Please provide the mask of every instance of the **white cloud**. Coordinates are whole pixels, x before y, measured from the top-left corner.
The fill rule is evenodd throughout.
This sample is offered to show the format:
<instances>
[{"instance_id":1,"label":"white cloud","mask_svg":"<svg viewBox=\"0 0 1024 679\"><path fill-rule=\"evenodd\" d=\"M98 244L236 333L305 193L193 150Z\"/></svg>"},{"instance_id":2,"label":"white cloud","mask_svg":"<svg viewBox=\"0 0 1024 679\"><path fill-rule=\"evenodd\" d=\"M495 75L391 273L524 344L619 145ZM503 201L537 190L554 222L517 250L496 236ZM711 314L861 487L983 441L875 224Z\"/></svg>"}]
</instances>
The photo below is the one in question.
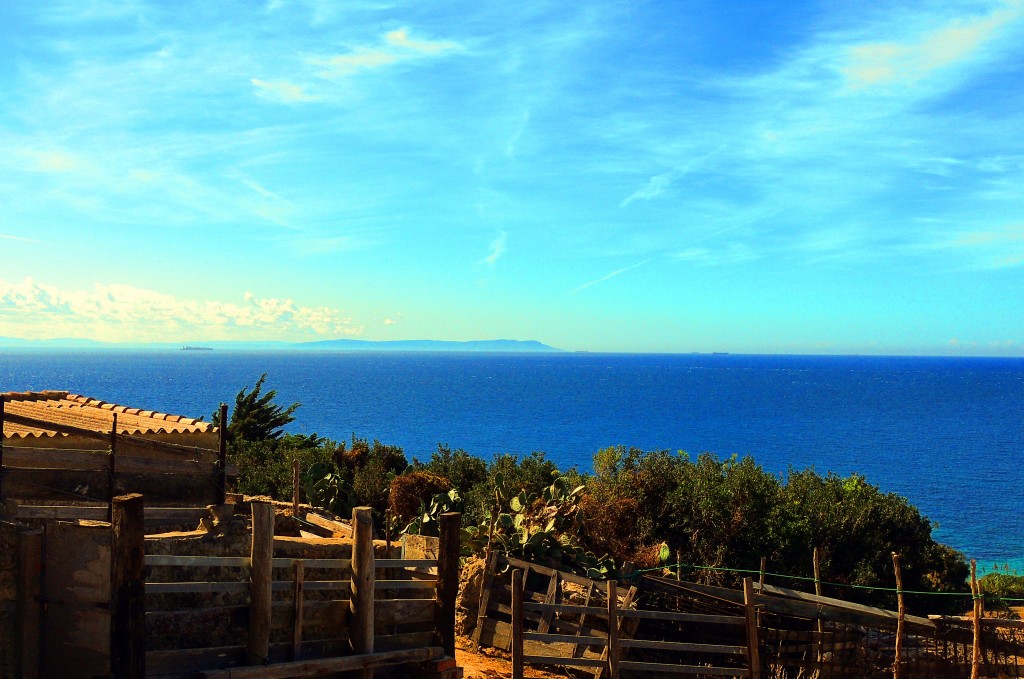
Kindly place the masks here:
<instances>
[{"instance_id":1,"label":"white cloud","mask_svg":"<svg viewBox=\"0 0 1024 679\"><path fill-rule=\"evenodd\" d=\"M360 46L348 53L324 57L317 57L310 59L311 63L327 67L321 75L328 78L352 75L361 71L373 69L413 60L436 57L459 49L459 45L451 41L432 41L409 38L408 29L402 28L385 34L380 45L372 47Z\"/></svg>"},{"instance_id":2,"label":"white cloud","mask_svg":"<svg viewBox=\"0 0 1024 679\"><path fill-rule=\"evenodd\" d=\"M957 19L939 28L926 33L915 41L861 44L850 47L848 54L849 60L843 71L851 88L860 88L878 85L905 83L921 80L935 70L969 59L990 40L1008 23L1020 18L1022 11L1019 6L997 10L986 16L971 20Z\"/></svg>"},{"instance_id":3,"label":"white cloud","mask_svg":"<svg viewBox=\"0 0 1024 679\"><path fill-rule=\"evenodd\" d=\"M640 262L611 272L597 279L588 282L570 291L570 294L575 294L594 285L604 282L623 273L639 267L650 261L649 258Z\"/></svg>"},{"instance_id":4,"label":"white cloud","mask_svg":"<svg viewBox=\"0 0 1024 679\"><path fill-rule=\"evenodd\" d=\"M78 155L60 150L41 150L23 149L18 153L28 161L28 169L33 171L51 173L66 173L80 171L87 167L87 163Z\"/></svg>"},{"instance_id":5,"label":"white cloud","mask_svg":"<svg viewBox=\"0 0 1024 679\"><path fill-rule=\"evenodd\" d=\"M714 266L740 263L758 259L759 255L744 243L735 242L719 248L693 247L674 252L673 257L680 261L687 261L709 266Z\"/></svg>"},{"instance_id":6,"label":"white cloud","mask_svg":"<svg viewBox=\"0 0 1024 679\"><path fill-rule=\"evenodd\" d=\"M458 47L457 43L450 41L430 41L413 39L409 37L407 28L403 28L389 32L385 36L385 41L390 45L401 48L407 49L425 54L439 54L446 51L457 49Z\"/></svg>"},{"instance_id":7,"label":"white cloud","mask_svg":"<svg viewBox=\"0 0 1024 679\"><path fill-rule=\"evenodd\" d=\"M91 290L65 290L27 278L20 283L8 283L0 278L0 335L32 338L77 337L109 341L179 341L188 339L217 340L293 339L331 337L360 334L363 329L335 308L301 306L291 299L261 298L248 291L241 302L180 299L172 295L121 284L95 284Z\"/></svg>"},{"instance_id":8,"label":"white cloud","mask_svg":"<svg viewBox=\"0 0 1024 679\"><path fill-rule=\"evenodd\" d=\"M40 244L40 241L35 239L7 234L0 234L0 240L5 240L35 244Z\"/></svg>"},{"instance_id":9,"label":"white cloud","mask_svg":"<svg viewBox=\"0 0 1024 679\"><path fill-rule=\"evenodd\" d=\"M648 200L660 196L671 183L671 178L665 174L650 177L650 179L646 185L629 196L620 203L620 207L625 207L636 200Z\"/></svg>"},{"instance_id":10,"label":"white cloud","mask_svg":"<svg viewBox=\"0 0 1024 679\"><path fill-rule=\"evenodd\" d=\"M1016 223L997 228L974 230L965 230L946 240L937 244L937 248L961 252L970 257L976 266L983 269L999 269L1024 265L1024 223Z\"/></svg>"},{"instance_id":11,"label":"white cloud","mask_svg":"<svg viewBox=\"0 0 1024 679\"><path fill-rule=\"evenodd\" d=\"M294 84L286 81L277 81L271 82L253 78L250 82L256 87L258 95L265 98L274 99L287 103L316 101L317 97L306 93L303 86Z\"/></svg>"},{"instance_id":12,"label":"white cloud","mask_svg":"<svg viewBox=\"0 0 1024 679\"><path fill-rule=\"evenodd\" d=\"M507 233L503 231L500 235L491 242L490 247L490 253L480 262L493 267L504 254L507 249Z\"/></svg>"}]
</instances>

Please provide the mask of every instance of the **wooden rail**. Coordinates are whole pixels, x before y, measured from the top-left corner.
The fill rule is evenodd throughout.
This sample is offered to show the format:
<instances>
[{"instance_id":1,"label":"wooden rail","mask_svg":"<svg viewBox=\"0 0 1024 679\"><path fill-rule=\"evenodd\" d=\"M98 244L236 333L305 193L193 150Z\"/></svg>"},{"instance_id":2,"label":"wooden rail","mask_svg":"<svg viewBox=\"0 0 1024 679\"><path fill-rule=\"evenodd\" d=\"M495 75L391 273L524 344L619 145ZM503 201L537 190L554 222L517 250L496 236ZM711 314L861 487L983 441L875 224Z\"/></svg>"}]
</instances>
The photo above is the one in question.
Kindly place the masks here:
<instances>
[{"instance_id":1,"label":"wooden rail","mask_svg":"<svg viewBox=\"0 0 1024 679\"><path fill-rule=\"evenodd\" d=\"M319 676L329 672L355 670L364 675L385 664L432 660L445 654L448 643L454 644L455 611L453 595L449 606L441 586L458 587L459 514L443 517L448 536L440 541L438 558L374 558L372 523L367 508L353 513L354 536L352 559L273 557L273 510L269 504L253 503L253 547L250 556L223 556L145 555L145 566L160 569L158 577L179 568L222 568L234 571L229 581L200 581L146 582L146 593L166 595L205 593L249 594L248 606L216 606L211 615L230 615L247 627L247 645L241 647L156 651L148 654L156 666L176 672L179 667L211 677L236 677ZM324 620L328 610L332 623L345 626L332 640L304 640L304 613L311 612L316 620ZM183 610L148 613L164 625L185 624L203 613ZM338 639L347 640L356 655L318 660L324 645L336 644ZM341 571L339 580L309 580L310 569ZM282 630L282 624L290 626L287 644L270 644L270 629ZM313 591L332 591L331 601L306 601L304 594ZM281 592L291 592L290 601L282 601ZM224 664L245 665L227 670ZM284 570L289 579L278 580Z\"/></svg>"},{"instance_id":2,"label":"wooden rail","mask_svg":"<svg viewBox=\"0 0 1024 679\"><path fill-rule=\"evenodd\" d=\"M684 612L641 610L621 607L615 581L606 582L607 607L528 601L524 600L524 573L517 567L512 574L511 597L511 647L513 664L512 679L522 679L525 664L540 664L595 669L595 677L606 672L611 679L619 679L621 670L625 669L642 673L663 673L680 675L727 676L759 678L759 643L754 615L754 604L748 603L745 616L688 613ZM746 646L631 639L620 638L623 622L631 619L743 627L748 639ZM607 636L582 635L583 625L578 625L574 634L524 630L527 612L541 613L542 620L561 614L595 617L606 621ZM638 649L710 654L714 656L731 656L744 661L747 666L726 666L696 665L627 661L623 658L629 649ZM581 645L591 647L602 647L601 658L577 657L575 650L558 653L558 649L574 649ZM551 654L525 653L525 642L545 643ZM746 586L752 594L752 585L747 578Z\"/></svg>"}]
</instances>

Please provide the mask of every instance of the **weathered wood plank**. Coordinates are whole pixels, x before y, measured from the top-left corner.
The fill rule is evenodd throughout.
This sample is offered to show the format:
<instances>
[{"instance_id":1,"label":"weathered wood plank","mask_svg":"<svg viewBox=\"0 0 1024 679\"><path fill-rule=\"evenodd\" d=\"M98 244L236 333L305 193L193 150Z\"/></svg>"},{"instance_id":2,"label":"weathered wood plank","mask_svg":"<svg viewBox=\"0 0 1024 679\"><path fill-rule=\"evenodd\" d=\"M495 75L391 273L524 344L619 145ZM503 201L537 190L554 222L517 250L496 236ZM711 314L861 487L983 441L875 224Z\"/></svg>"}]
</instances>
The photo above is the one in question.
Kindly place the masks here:
<instances>
[{"instance_id":1,"label":"weathered wood plank","mask_svg":"<svg viewBox=\"0 0 1024 679\"><path fill-rule=\"evenodd\" d=\"M112 498L110 576L110 670L112 679L145 679L145 649L144 556L144 497L136 493Z\"/></svg>"},{"instance_id":2,"label":"weathered wood plank","mask_svg":"<svg viewBox=\"0 0 1024 679\"><path fill-rule=\"evenodd\" d=\"M596 606L588 606L572 604L548 604L540 602L528 601L524 601L524 611L534 611L542 613L548 610L552 610L559 613L587 615L603 616L606 612L604 607Z\"/></svg>"},{"instance_id":3,"label":"weathered wood plank","mask_svg":"<svg viewBox=\"0 0 1024 679\"><path fill-rule=\"evenodd\" d=\"M583 667L602 668L606 665L606 661L596 658L573 658L542 655L524 655L523 662L531 664L545 664L572 667Z\"/></svg>"},{"instance_id":4,"label":"weathered wood plank","mask_svg":"<svg viewBox=\"0 0 1024 679\"><path fill-rule=\"evenodd\" d=\"M376 580L373 587L377 590L419 589L434 589L438 580L432 579L430 580Z\"/></svg>"},{"instance_id":5,"label":"weathered wood plank","mask_svg":"<svg viewBox=\"0 0 1024 679\"><path fill-rule=\"evenodd\" d=\"M610 579L607 584L607 609L608 631L607 650L606 654L610 679L620 679L620 666L621 648L619 642L619 619L617 585L616 580Z\"/></svg>"},{"instance_id":6,"label":"weathered wood plank","mask_svg":"<svg viewBox=\"0 0 1024 679\"><path fill-rule=\"evenodd\" d=\"M478 648L481 646L481 641L484 628L484 623L487 619L487 613L490 607L491 592L494 580L494 576L497 566L499 556L497 552L492 552L485 566L480 598L478 614L476 625L473 631L472 639Z\"/></svg>"},{"instance_id":7,"label":"weathered wood plank","mask_svg":"<svg viewBox=\"0 0 1024 679\"><path fill-rule=\"evenodd\" d=\"M438 560L428 559L375 559L375 566L377 569L388 568L435 568L438 564Z\"/></svg>"},{"instance_id":8,"label":"weathered wood plank","mask_svg":"<svg viewBox=\"0 0 1024 679\"><path fill-rule=\"evenodd\" d=\"M727 655L736 655L745 656L747 651L746 647L742 646L663 641L631 639L623 639L620 644L625 648L701 653Z\"/></svg>"},{"instance_id":9,"label":"weathered wood plank","mask_svg":"<svg viewBox=\"0 0 1024 679\"><path fill-rule=\"evenodd\" d=\"M246 650L246 659L249 664L262 664L268 660L272 606L272 568L274 521L274 506L264 502L253 502L251 506L252 518L252 529L250 579L250 611Z\"/></svg>"},{"instance_id":10,"label":"weathered wood plank","mask_svg":"<svg viewBox=\"0 0 1024 679\"><path fill-rule=\"evenodd\" d=\"M894 628L898 618L898 612L887 610L793 590L765 584L766 585L755 584L755 590L759 589L762 593L790 598L805 602L823 605L832 608L863 614L868 619L879 619L889 622ZM910 615L905 615L905 622L932 631L936 628L934 622L927 618Z\"/></svg>"},{"instance_id":11,"label":"weathered wood plank","mask_svg":"<svg viewBox=\"0 0 1024 679\"><path fill-rule=\"evenodd\" d=\"M343 657L275 664L271 666L241 667L229 670L200 672L200 676L206 679L283 679L325 676L333 673L359 670L372 672L372 668L390 665L431 661L443 657L443 651L438 646L425 648L407 649L378 653L353 655Z\"/></svg>"},{"instance_id":12,"label":"weathered wood plank","mask_svg":"<svg viewBox=\"0 0 1024 679\"><path fill-rule=\"evenodd\" d=\"M432 622L434 613L434 601L430 599L383 599L375 602L375 625L384 626L402 624L415 624Z\"/></svg>"},{"instance_id":13,"label":"weathered wood plank","mask_svg":"<svg viewBox=\"0 0 1024 679\"><path fill-rule=\"evenodd\" d=\"M510 640L512 661L512 679L524 679L524 652L523 645L524 639L523 616L523 571L518 568L512 571L511 586L511 600L512 628Z\"/></svg>"},{"instance_id":14,"label":"weathered wood plank","mask_svg":"<svg viewBox=\"0 0 1024 679\"><path fill-rule=\"evenodd\" d=\"M543 643L566 643L574 645L582 644L586 645L595 646L605 645L607 641L606 637L594 636L581 636L562 634L556 634L525 631L523 634L524 640L536 641Z\"/></svg>"},{"instance_id":15,"label":"weathered wood plank","mask_svg":"<svg viewBox=\"0 0 1024 679\"><path fill-rule=\"evenodd\" d=\"M147 566L156 567L166 566L181 567L214 567L237 568L249 568L251 563L251 557L224 557L202 556L154 555L146 555L145 562Z\"/></svg>"},{"instance_id":16,"label":"weathered wood plank","mask_svg":"<svg viewBox=\"0 0 1024 679\"><path fill-rule=\"evenodd\" d=\"M353 526L339 521L334 520L314 512L306 512L305 521L319 527L330 531L340 537L351 537L353 534Z\"/></svg>"},{"instance_id":17,"label":"weathered wood plank","mask_svg":"<svg viewBox=\"0 0 1024 679\"><path fill-rule=\"evenodd\" d=\"M760 679L761 674L759 630L752 578L746 576L743 580L744 606L744 612L747 640L747 659L750 679ZM822 633L821 620L818 619L818 631Z\"/></svg>"},{"instance_id":18,"label":"weathered wood plank","mask_svg":"<svg viewBox=\"0 0 1024 679\"><path fill-rule=\"evenodd\" d=\"M249 582L146 582L146 593L153 594L211 593L227 593L248 592L250 588Z\"/></svg>"},{"instance_id":19,"label":"weathered wood plank","mask_svg":"<svg viewBox=\"0 0 1024 679\"><path fill-rule=\"evenodd\" d=\"M43 534L40 530L21 532L19 547L18 616L21 636L20 640L21 678L26 679L37 679L40 675L40 659L42 627L42 605L40 600L42 594Z\"/></svg>"},{"instance_id":20,"label":"weathered wood plank","mask_svg":"<svg viewBox=\"0 0 1024 679\"><path fill-rule=\"evenodd\" d=\"M353 651L357 654L365 655L374 653L374 559L372 510L368 507L358 507L353 510L352 520L353 532L351 593L350 641ZM361 667L358 676L362 679L373 679L373 670Z\"/></svg>"},{"instance_id":21,"label":"weathered wood plank","mask_svg":"<svg viewBox=\"0 0 1024 679\"><path fill-rule=\"evenodd\" d=\"M345 570L351 568L351 559L343 559L324 558L320 559L302 559L306 569L328 569ZM272 560L272 568L292 568L294 563L299 560L297 557L277 557Z\"/></svg>"},{"instance_id":22,"label":"weathered wood plank","mask_svg":"<svg viewBox=\"0 0 1024 679\"><path fill-rule=\"evenodd\" d=\"M443 648L446 655L454 658L456 641L455 631L456 623L456 606L458 595L460 568L461 530L461 513L449 512L439 516L439 536L436 590L435 599L435 622L436 644Z\"/></svg>"},{"instance_id":23,"label":"weathered wood plank","mask_svg":"<svg viewBox=\"0 0 1024 679\"><path fill-rule=\"evenodd\" d=\"M296 661L301 659L301 654L303 635L304 607L304 578L305 568L303 560L298 560L293 563L294 575L294 581L292 595L292 647L291 660Z\"/></svg>"},{"instance_id":24,"label":"weathered wood plank","mask_svg":"<svg viewBox=\"0 0 1024 679\"><path fill-rule=\"evenodd\" d=\"M621 665L622 669L632 670L643 673L653 672L660 673L682 674L710 676L749 677L748 669L740 668L723 668L703 666L678 665L659 663L651 663L631 661L623 661Z\"/></svg>"},{"instance_id":25,"label":"weathered wood plank","mask_svg":"<svg viewBox=\"0 0 1024 679\"><path fill-rule=\"evenodd\" d=\"M434 633L431 629L430 631L406 632L391 634L381 634L375 635L375 652L391 651L396 650L422 648L430 646L434 637Z\"/></svg>"}]
</instances>

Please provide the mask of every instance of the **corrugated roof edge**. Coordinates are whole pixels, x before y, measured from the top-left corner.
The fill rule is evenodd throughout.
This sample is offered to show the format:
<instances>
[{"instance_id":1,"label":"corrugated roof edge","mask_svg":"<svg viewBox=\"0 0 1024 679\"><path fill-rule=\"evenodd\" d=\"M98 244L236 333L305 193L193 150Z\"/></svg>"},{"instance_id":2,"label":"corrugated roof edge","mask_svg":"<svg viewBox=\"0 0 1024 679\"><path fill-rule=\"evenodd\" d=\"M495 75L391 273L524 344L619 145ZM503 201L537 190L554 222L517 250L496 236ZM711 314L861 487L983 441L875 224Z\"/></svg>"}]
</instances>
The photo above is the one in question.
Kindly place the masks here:
<instances>
[{"instance_id":1,"label":"corrugated roof edge","mask_svg":"<svg viewBox=\"0 0 1024 679\"><path fill-rule=\"evenodd\" d=\"M9 402L68 401L80 407L92 407L115 412L141 416L197 428L195 432L176 432L172 429L158 428L142 429L138 428L130 429L126 428L120 433L135 436L151 434L192 433L204 433L217 432L218 428L200 418L192 418L144 410L107 402L89 397L58 390L42 390L38 391L14 392L16 391L0 392L0 397ZM13 432L3 438L53 438L67 435L54 431L41 429L37 432Z\"/></svg>"}]
</instances>

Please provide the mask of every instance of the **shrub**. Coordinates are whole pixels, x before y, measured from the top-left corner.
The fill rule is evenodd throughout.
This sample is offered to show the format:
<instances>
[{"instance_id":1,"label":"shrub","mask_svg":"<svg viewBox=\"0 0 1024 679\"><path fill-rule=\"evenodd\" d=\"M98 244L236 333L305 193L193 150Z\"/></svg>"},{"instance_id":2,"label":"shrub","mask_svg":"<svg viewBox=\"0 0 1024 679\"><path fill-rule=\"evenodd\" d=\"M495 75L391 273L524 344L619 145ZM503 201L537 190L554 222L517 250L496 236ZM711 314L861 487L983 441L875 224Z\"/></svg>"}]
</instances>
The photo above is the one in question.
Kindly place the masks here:
<instances>
[{"instance_id":1,"label":"shrub","mask_svg":"<svg viewBox=\"0 0 1024 679\"><path fill-rule=\"evenodd\" d=\"M391 482L390 487L389 507L392 517L400 523L407 523L415 516L422 505L428 504L435 495L446 492L454 487L450 481L443 476L427 471L415 471L395 477Z\"/></svg>"}]
</instances>

